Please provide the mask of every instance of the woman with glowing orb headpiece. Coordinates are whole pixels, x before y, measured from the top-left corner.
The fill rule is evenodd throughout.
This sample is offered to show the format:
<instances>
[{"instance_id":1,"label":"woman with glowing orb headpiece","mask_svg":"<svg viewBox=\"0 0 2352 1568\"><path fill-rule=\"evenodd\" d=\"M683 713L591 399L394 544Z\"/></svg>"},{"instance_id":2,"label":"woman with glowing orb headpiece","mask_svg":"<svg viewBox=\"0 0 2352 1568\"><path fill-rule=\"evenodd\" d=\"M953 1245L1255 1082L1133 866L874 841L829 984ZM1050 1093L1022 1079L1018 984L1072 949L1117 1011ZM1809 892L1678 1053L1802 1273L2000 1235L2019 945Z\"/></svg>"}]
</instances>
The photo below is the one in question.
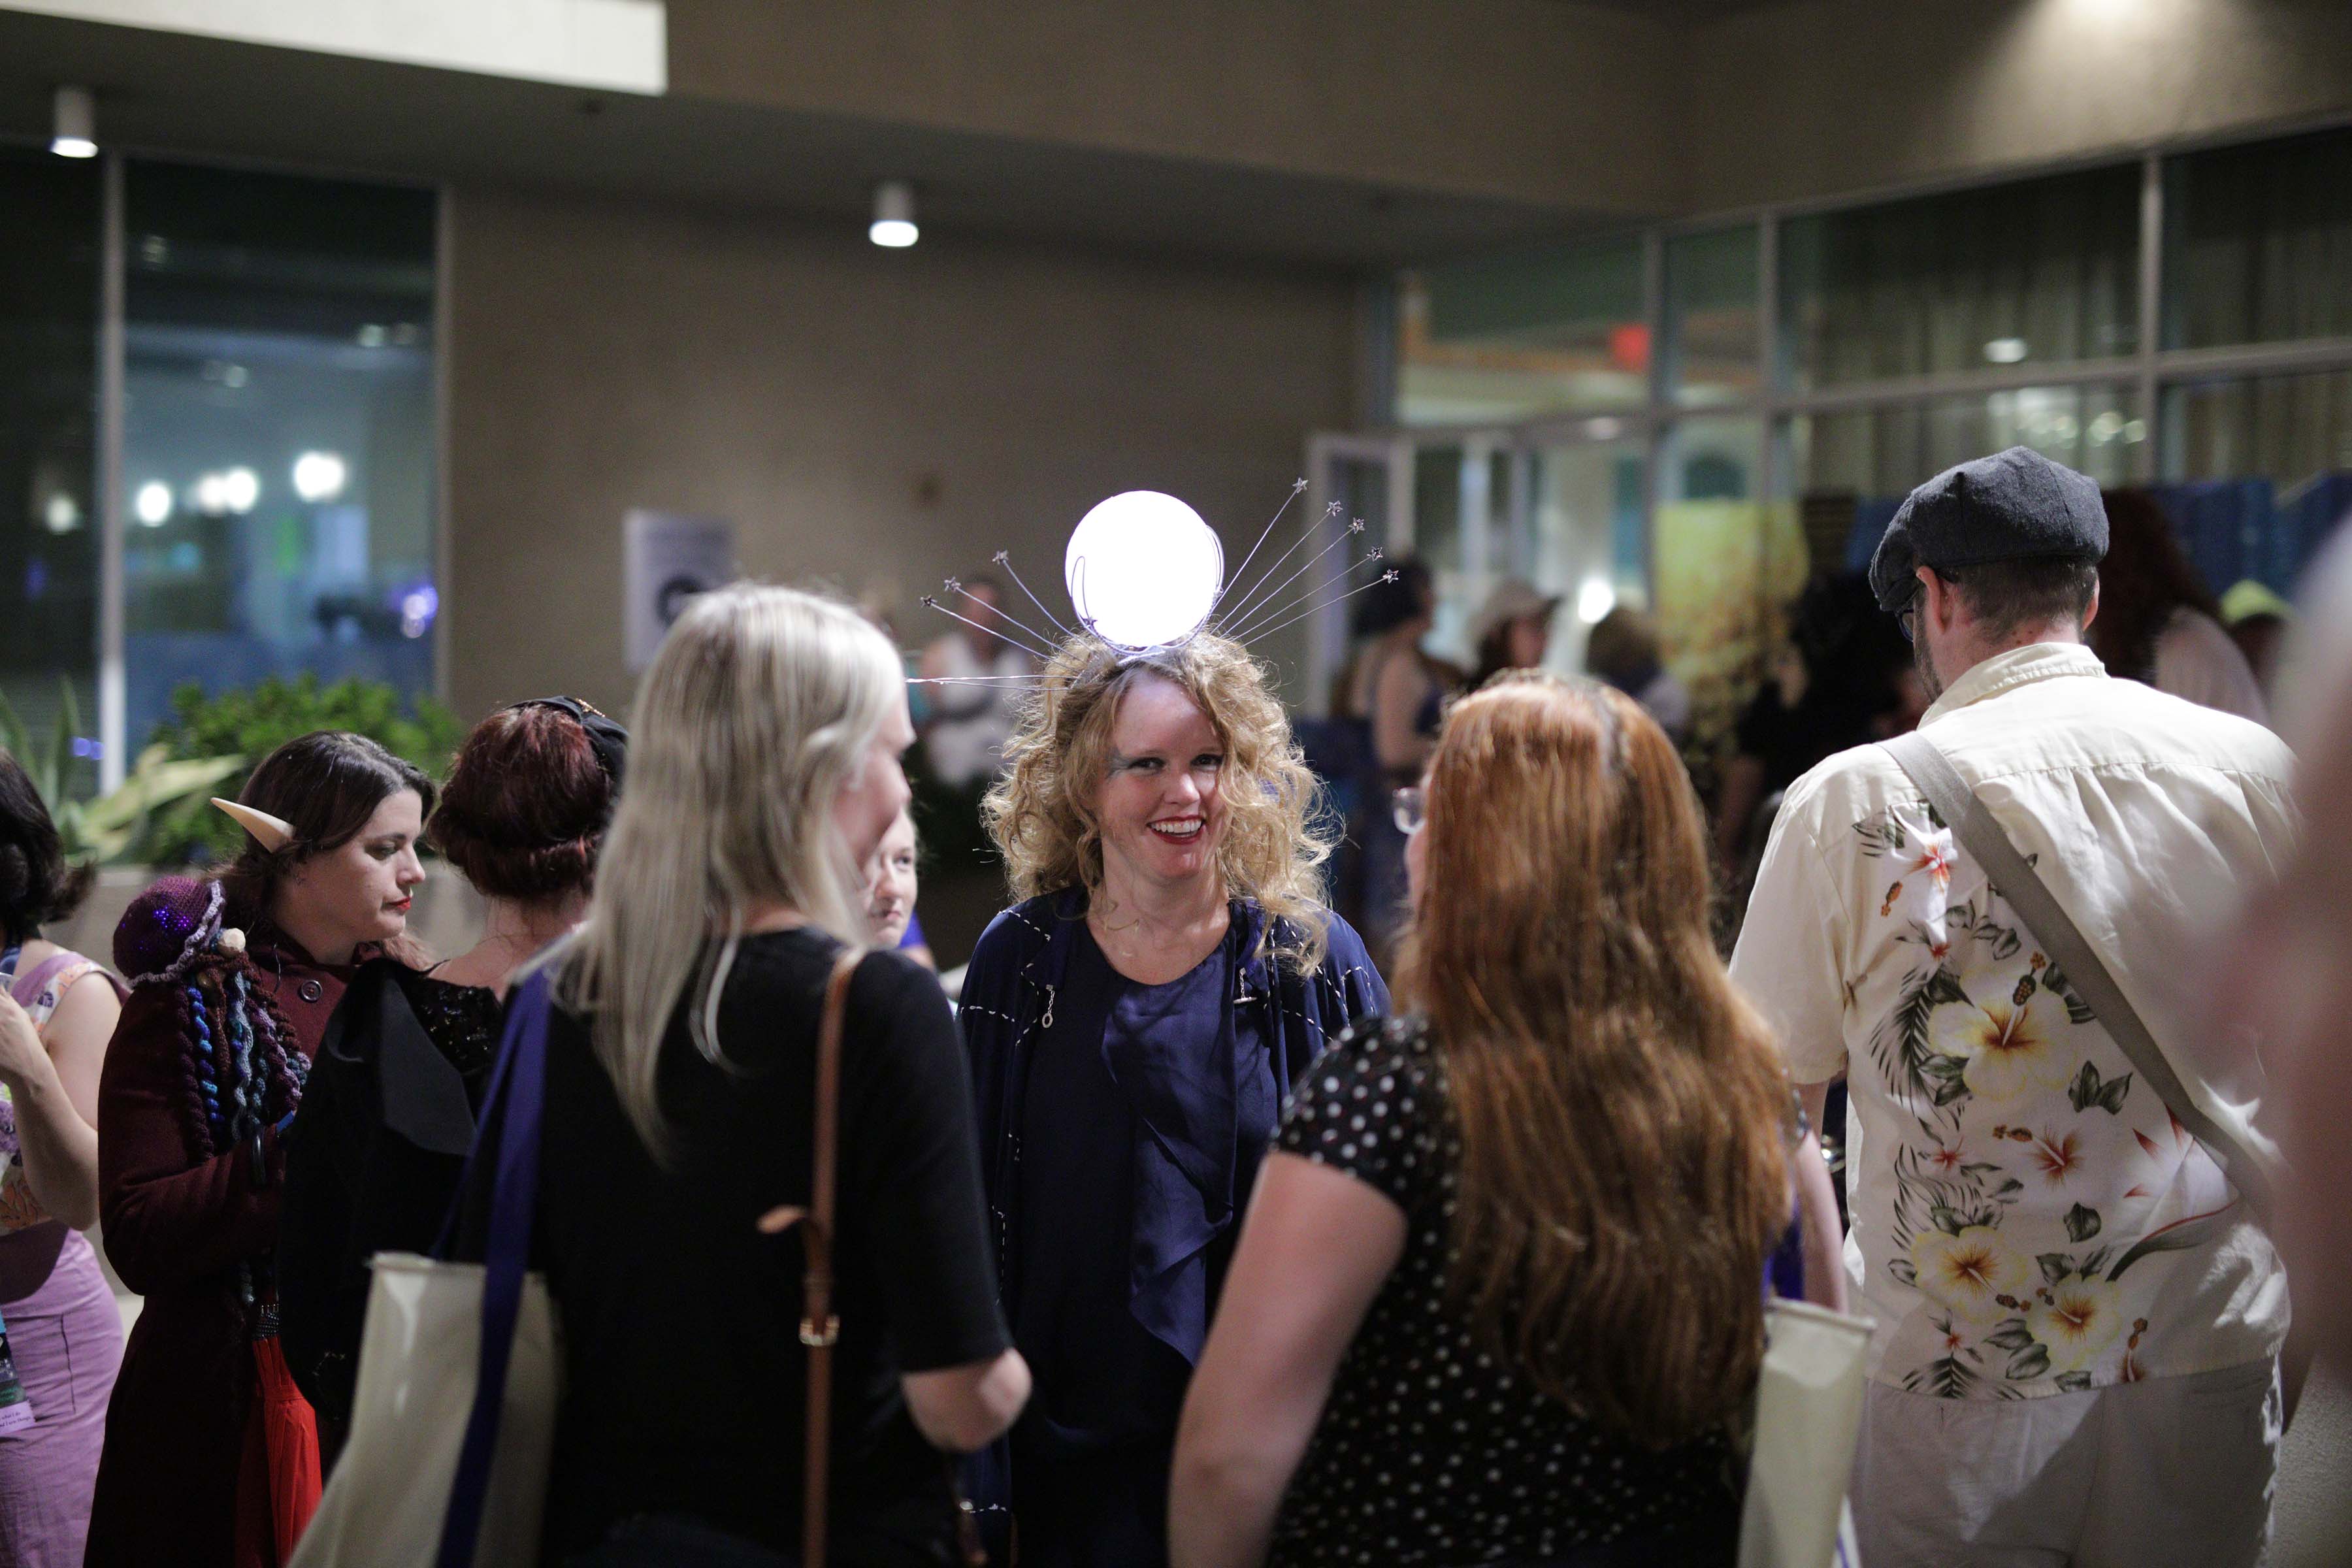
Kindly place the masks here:
<instances>
[{"instance_id":1,"label":"woman with glowing orb headpiece","mask_svg":"<svg viewBox=\"0 0 2352 1568\"><path fill-rule=\"evenodd\" d=\"M962 993L961 1018L976 1080L982 1161L1006 1314L1037 1378L1030 1414L973 1478L983 1505L1013 1509L1024 1564L1164 1563L1167 1480L1176 1419L1220 1289L1242 1210L1287 1094L1328 1038L1387 1005L1386 989L1356 932L1324 907L1318 869L1331 844L1307 823L1315 785L1262 671L1238 642L1204 630L1223 564L1204 523L1171 498L1151 497L1182 514L1145 519L1122 543L1074 535L1068 577L1084 627L1055 652L1004 753L1009 767L984 807L1020 904L999 916L977 944ZM1156 627L1173 640L1132 647Z\"/></svg>"}]
</instances>

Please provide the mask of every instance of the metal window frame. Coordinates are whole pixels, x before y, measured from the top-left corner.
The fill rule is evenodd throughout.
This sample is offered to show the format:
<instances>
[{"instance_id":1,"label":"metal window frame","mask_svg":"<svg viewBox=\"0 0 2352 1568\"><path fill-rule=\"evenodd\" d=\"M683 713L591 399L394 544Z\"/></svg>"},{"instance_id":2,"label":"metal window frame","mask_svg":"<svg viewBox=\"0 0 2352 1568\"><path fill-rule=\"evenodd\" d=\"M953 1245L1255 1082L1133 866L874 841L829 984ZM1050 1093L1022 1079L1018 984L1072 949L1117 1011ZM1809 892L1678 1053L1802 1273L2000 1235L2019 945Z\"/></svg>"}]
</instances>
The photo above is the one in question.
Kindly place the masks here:
<instances>
[{"instance_id":1,"label":"metal window frame","mask_svg":"<svg viewBox=\"0 0 2352 1568\"><path fill-rule=\"evenodd\" d=\"M100 794L110 793L122 784L127 770L127 672L125 665L125 563L129 518L124 478L125 293L124 161L121 153L104 153L100 220L100 326L98 350L98 397L97 507L100 550L98 642L99 774Z\"/></svg>"},{"instance_id":2,"label":"metal window frame","mask_svg":"<svg viewBox=\"0 0 2352 1568\"><path fill-rule=\"evenodd\" d=\"M1794 419L1815 415L1914 407L1943 400L2034 388L2113 387L2121 391L2146 432L2128 455L2133 480L2149 483L2174 467L2163 412L2167 391L2183 384L2352 370L2352 336L2182 349L2164 347L2168 174L2175 161L2221 148L2251 145L2352 126L2347 116L2326 115L2073 158L2006 171L1998 178L1961 175L1799 202L1770 204L1578 237L1580 244L1640 242L1643 321L1653 347L1646 400L1542 414L1506 424L1387 426L1345 437L1319 433L1307 440L1309 475L1321 485L1320 454L1339 452L1341 440L1376 445L1402 461L1402 484L1392 466L1390 525L1408 548L1412 538L1412 454L1421 447L1464 447L1477 442L1513 454L1515 499L1530 488L1519 475L1539 449L1635 437L1643 442L1644 575L1654 592L1654 519L1676 430L1684 423L1734 417L1758 420L1763 434L1753 491L1762 503L1794 497L1798 479L1790 440ZM2136 162L2140 178L2135 351L2127 355L1991 367L1794 390L1786 384L1780 290L1782 226L1790 219L1860 210L1895 202L2126 166ZM1674 239L1753 226L1759 249L1759 392L1700 406L1681 405L1671 384L1665 248ZM1338 661L1319 626L1309 646L1309 667L1319 675ZM1388 360L1391 399L1399 367Z\"/></svg>"}]
</instances>

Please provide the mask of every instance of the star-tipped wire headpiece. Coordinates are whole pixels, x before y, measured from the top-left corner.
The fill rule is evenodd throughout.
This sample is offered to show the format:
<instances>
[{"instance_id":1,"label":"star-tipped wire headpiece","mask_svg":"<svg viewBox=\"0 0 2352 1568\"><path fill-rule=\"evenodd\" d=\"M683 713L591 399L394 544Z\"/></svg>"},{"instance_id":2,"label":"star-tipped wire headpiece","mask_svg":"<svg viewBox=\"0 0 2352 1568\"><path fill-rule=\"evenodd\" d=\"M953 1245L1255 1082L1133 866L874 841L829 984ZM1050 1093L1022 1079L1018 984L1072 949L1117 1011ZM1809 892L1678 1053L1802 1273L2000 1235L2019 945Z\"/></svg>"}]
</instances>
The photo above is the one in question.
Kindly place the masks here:
<instances>
[{"instance_id":1,"label":"star-tipped wire headpiece","mask_svg":"<svg viewBox=\"0 0 2352 1568\"><path fill-rule=\"evenodd\" d=\"M1277 632L1400 574L1386 568L1361 584L1346 586L1360 568L1383 561L1379 546L1337 567L1322 567L1332 552L1360 540L1366 527L1360 518L1333 528L1343 509L1333 501L1245 587L1238 585L1308 481L1299 479L1229 579L1221 541L1193 509L1173 496L1145 490L1121 492L1092 508L1074 530L1066 551L1065 576L1075 627L1055 615L1001 550L992 559L1059 636L1058 639L998 605L982 601L953 576L944 580L944 595L925 595L921 603L1043 663L1052 660L1056 642L1083 634L1126 656L1180 647L1206 631L1241 642ZM926 678L913 684L1024 684L1052 679L1040 673ZM1286 573L1290 559L1325 531L1333 536ZM958 596L986 605L986 621L952 607Z\"/></svg>"}]
</instances>

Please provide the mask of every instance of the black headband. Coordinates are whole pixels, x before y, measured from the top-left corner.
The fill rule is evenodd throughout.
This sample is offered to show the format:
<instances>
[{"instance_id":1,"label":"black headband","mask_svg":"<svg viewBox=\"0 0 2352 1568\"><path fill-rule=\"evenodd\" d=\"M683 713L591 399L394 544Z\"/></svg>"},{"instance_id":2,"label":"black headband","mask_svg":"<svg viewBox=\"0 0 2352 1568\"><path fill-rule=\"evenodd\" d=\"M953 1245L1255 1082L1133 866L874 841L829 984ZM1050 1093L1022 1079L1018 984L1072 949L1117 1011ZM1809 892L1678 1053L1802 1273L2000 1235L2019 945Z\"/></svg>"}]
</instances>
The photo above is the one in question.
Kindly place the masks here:
<instances>
[{"instance_id":1,"label":"black headband","mask_svg":"<svg viewBox=\"0 0 2352 1568\"><path fill-rule=\"evenodd\" d=\"M624 727L586 702L570 697L559 696L523 700L510 705L509 710L536 707L552 708L568 714L580 723L586 733L599 766L611 785L611 795L616 803L623 785L628 736Z\"/></svg>"}]
</instances>

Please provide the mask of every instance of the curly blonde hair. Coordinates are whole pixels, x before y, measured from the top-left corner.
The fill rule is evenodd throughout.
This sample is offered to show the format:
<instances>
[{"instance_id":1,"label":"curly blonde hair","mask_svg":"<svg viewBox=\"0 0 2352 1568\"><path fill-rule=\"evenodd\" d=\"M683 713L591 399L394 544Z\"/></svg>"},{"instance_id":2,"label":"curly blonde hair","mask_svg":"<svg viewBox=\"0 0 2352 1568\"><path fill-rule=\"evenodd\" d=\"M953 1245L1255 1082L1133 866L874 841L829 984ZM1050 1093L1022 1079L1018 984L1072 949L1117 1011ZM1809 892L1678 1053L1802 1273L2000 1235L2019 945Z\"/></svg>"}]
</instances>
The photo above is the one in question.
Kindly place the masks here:
<instances>
[{"instance_id":1,"label":"curly blonde hair","mask_svg":"<svg viewBox=\"0 0 2352 1568\"><path fill-rule=\"evenodd\" d=\"M1318 788L1263 669L1237 642L1205 632L1179 646L1130 654L1111 648L1091 637L1073 637L1054 656L1003 750L1007 769L982 802L985 825L1003 857L1013 892L1024 900L1077 887L1098 897L1103 879L1102 835L1094 800L1109 767L1111 732L1121 697L1140 679L1155 675L1179 687L1199 706L1225 750L1218 784L1226 816L1216 864L1229 896L1252 900L1268 915L1259 947L1308 973L1323 962L1329 924L1319 868L1331 854L1336 837L1313 822Z\"/></svg>"}]
</instances>

